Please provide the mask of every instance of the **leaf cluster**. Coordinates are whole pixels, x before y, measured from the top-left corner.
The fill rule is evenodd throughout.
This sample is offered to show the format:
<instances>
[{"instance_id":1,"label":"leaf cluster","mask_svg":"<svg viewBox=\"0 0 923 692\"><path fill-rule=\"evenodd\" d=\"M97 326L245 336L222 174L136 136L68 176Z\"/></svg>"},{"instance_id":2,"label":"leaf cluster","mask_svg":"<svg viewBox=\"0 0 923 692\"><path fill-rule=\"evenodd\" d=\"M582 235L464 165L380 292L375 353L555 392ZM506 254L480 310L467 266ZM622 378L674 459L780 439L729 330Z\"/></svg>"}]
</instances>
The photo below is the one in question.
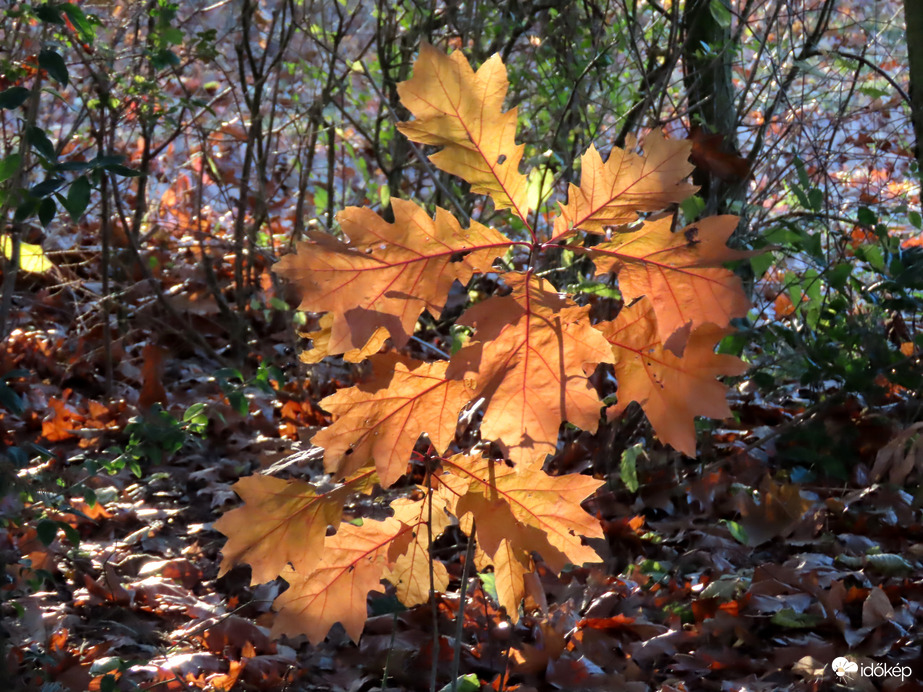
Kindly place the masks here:
<instances>
[{"instance_id":1,"label":"leaf cluster","mask_svg":"<svg viewBox=\"0 0 923 692\"><path fill-rule=\"evenodd\" d=\"M602 363L612 367L618 383L617 401L606 410L613 419L631 402L639 402L662 441L687 454L695 455L694 416L729 416L721 375L741 374L745 366L738 358L713 352L731 322L750 307L737 277L722 265L743 255L724 244L737 225L736 216L706 218L676 230L673 209L696 190L684 181L691 171L689 143L650 132L640 153L614 147L606 159L592 145L581 159L581 179L557 210L544 209L521 166L525 147L516 143L517 109L502 110L508 87L504 63L495 55L474 71L459 51L448 56L424 44L410 79L398 86L399 96L414 118L397 126L412 142L438 148L428 162L468 183L473 194L486 196L510 221L507 233L472 220L466 227L446 208L431 214L413 202L392 198L393 222L366 208L347 208L337 215L343 237L316 232L277 265L276 272L301 288L300 309L323 314L307 361L333 356L371 365L368 379L320 401L334 422L311 440L324 450L324 466L338 484L332 487L260 476L243 479L236 488L246 505L223 516L216 527L229 537L222 569L248 561L256 583L282 576L291 586L278 600L275 633L304 634L317 643L337 621L357 640L366 617L365 597L388 580L405 606L421 603L449 583L447 569L432 557L431 543L454 522L477 543L475 566L494 569L498 599L515 622L538 556L555 571L599 559L583 539L602 537L598 521L579 506L602 482L585 476L553 477L542 469L547 455L554 454L564 422L592 432L599 426L604 403L590 378ZM450 358L426 362L404 354L422 314L441 315L455 281L465 286L477 275L496 277L500 291L468 306L456 322L471 329L471 337ZM601 319L544 272L564 251L583 258L599 281L617 286L625 305L614 319ZM341 520L349 496L394 485L405 473L421 435L429 441L422 492L392 502L393 517L354 524Z\"/></svg>"}]
</instances>

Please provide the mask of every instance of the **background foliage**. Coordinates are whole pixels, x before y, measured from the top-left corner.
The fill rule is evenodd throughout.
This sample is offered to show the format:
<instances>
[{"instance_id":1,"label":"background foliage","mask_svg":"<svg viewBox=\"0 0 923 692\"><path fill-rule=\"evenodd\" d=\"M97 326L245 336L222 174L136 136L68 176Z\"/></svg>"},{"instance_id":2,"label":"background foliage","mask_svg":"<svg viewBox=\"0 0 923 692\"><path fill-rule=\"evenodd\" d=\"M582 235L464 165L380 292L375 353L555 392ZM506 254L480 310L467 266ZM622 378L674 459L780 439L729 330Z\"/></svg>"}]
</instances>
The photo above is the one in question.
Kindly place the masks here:
<instances>
[{"instance_id":1,"label":"background foliage","mask_svg":"<svg viewBox=\"0 0 923 692\"><path fill-rule=\"evenodd\" d=\"M276 646L259 638L273 590L255 591L233 572L215 582L220 538L208 524L236 500L227 485L254 468L270 466L327 420L315 403L359 375L350 364L297 365L292 321L313 331L313 316L291 312L299 298L269 270L309 230L335 230L334 213L354 204L389 214L392 195L470 215L476 211L464 184L430 168L393 125L409 118L396 94L424 40L445 49L462 49L475 66L498 52L508 66L527 165L545 173L531 182L533 195L564 201L579 155L592 143L604 152L654 128L692 141L699 195L680 206L683 222L725 210L742 216L736 247L769 250L738 266L756 306L721 350L745 356L752 368L731 404L737 419L703 431L699 466L665 451L636 413L593 436L577 436L549 463L550 470L584 470L609 479L609 490L590 508L603 518L612 556L603 573L554 586L559 610L500 633L486 578L468 596L483 610L485 639L469 640L482 681L543 687L573 668L659 686L676 679L740 680L784 670L786 684L807 684L814 669L846 650L897 662L891 644L913 628L912 585L919 574L918 526L914 424L919 420L920 192L910 123L902 10L897 2L716 0L457 3L295 1L189 4L149 2L13 3L2 9L0 69L0 249L4 258L0 321L0 425L5 616L10 623L4 666L25 685L196 684L271 688L304 673L339 685L324 656L350 660L335 641L315 649ZM360 670L377 680L414 652L431 616L426 608L366 643ZM732 615L803 653L741 656L727 635ZM449 317L423 322L415 338L450 353L462 338ZM607 291L576 261L565 276L588 300ZM642 672L593 656L594 637L631 654ZM748 611L772 579L784 584L781 609ZM274 474L314 473L310 451ZM821 546L795 567L798 537ZM650 646L660 626L675 634L659 655ZM629 600L632 610L605 610L609 592ZM795 541L775 554L763 541L780 536ZM572 599L579 580L590 584L585 601ZM487 295L495 288L484 282L469 289ZM705 656L729 662L719 671Z\"/></svg>"}]
</instances>

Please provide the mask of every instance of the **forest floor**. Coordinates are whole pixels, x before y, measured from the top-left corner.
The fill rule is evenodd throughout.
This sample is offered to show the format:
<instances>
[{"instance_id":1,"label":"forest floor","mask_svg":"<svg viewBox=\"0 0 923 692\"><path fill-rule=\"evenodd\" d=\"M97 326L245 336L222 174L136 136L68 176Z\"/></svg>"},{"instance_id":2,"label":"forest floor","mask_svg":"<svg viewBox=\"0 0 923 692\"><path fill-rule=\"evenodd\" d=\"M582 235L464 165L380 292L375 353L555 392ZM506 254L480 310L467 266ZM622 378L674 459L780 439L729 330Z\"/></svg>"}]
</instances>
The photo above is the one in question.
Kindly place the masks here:
<instances>
[{"instance_id":1,"label":"forest floor","mask_svg":"<svg viewBox=\"0 0 923 692\"><path fill-rule=\"evenodd\" d=\"M338 626L319 647L298 639L271 640L272 604L285 582L251 585L248 567L237 567L218 577L224 536L212 529L215 519L239 503L231 485L254 471L288 477L317 476L322 463L307 441L327 417L313 402L358 376L356 369L322 367L309 374L298 364L282 313L254 313L258 350L249 354L244 376L175 337L152 338L163 326L152 309L149 327L114 341L114 394L107 398L100 383L106 360L98 333L69 328L81 319L66 291L49 291L38 279L17 297L18 329L2 354L2 371L14 373L0 390L0 429L21 465L3 469L0 542L7 575L3 591L5 689L80 690L428 690L434 657L439 689L450 679L465 544L459 531L449 532L438 545L454 580L449 594L407 611L388 593L370 598L371 616L358 646ZM544 596L526 600L522 618L514 626L497 609L489 573L472 579L464 607L461 673L474 673L487 690L730 690L919 689L923 673L923 497L919 492L923 453L916 426L903 429L914 401L909 392L892 391L875 408L850 393L802 391L795 385L766 397L742 384L731 397L735 418L701 431L699 459L689 459L653 443L635 460L636 490L630 462L620 467L618 453L647 432L643 426L574 436L549 463L551 470L594 473L608 483L584 505L602 521L607 539L596 546L606 561L555 575L539 566ZM221 332L216 310L203 305L193 316L200 336ZM831 662L846 654L859 667L838 677ZM439 623L438 653L434 656L433 620ZM285 373L269 364L294 362Z\"/></svg>"}]
</instances>

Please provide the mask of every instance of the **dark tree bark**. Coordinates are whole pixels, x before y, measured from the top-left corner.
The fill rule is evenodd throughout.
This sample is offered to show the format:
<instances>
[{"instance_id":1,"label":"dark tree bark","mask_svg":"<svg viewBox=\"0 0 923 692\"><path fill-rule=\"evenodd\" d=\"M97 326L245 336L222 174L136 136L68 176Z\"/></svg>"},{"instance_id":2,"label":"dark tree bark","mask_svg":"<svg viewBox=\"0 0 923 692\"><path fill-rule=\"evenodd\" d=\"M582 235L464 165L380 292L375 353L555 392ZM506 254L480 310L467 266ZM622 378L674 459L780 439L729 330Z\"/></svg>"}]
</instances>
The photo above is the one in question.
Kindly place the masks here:
<instances>
[{"instance_id":1,"label":"dark tree bark","mask_svg":"<svg viewBox=\"0 0 923 692\"><path fill-rule=\"evenodd\" d=\"M921 175L923 175L923 4L918 0L904 0L904 6L909 64L910 97L912 105L912 119L916 142L915 153Z\"/></svg>"},{"instance_id":2,"label":"dark tree bark","mask_svg":"<svg viewBox=\"0 0 923 692\"><path fill-rule=\"evenodd\" d=\"M730 25L724 26L718 22L711 9L712 0L688 0L685 4L683 14L684 39L683 46L684 79L692 124L698 124L710 133L722 135L729 150L736 149L736 111L735 94L732 80L730 43L732 39ZM693 175L693 181L701 187L700 194L706 202L704 216L726 211L733 200L728 197L734 187L698 168ZM725 7L729 7L727 0L719 0Z\"/></svg>"}]
</instances>

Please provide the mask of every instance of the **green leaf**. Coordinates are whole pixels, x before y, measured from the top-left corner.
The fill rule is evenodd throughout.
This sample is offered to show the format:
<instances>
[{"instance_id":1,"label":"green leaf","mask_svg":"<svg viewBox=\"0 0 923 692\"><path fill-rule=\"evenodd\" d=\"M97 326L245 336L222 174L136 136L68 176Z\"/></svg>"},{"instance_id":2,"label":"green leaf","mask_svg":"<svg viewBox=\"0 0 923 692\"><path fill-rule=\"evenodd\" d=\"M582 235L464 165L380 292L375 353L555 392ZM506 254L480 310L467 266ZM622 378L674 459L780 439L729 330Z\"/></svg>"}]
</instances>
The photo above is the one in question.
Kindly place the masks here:
<instances>
[{"instance_id":1,"label":"green leaf","mask_svg":"<svg viewBox=\"0 0 923 692\"><path fill-rule=\"evenodd\" d=\"M866 87L860 87L858 91L872 99L882 98L889 95L891 93L889 91L874 87L868 86Z\"/></svg>"},{"instance_id":2,"label":"green leaf","mask_svg":"<svg viewBox=\"0 0 923 692\"><path fill-rule=\"evenodd\" d=\"M579 283L568 288L573 292L578 293L597 295L615 300L619 300L623 297L618 289L607 285L606 283L595 281L584 280Z\"/></svg>"},{"instance_id":3,"label":"green leaf","mask_svg":"<svg viewBox=\"0 0 923 692\"><path fill-rule=\"evenodd\" d=\"M116 175L126 177L138 177L143 174L139 171L120 164L111 164L103 166L104 169L115 174Z\"/></svg>"},{"instance_id":4,"label":"green leaf","mask_svg":"<svg viewBox=\"0 0 923 692\"><path fill-rule=\"evenodd\" d=\"M852 264L848 263L841 263L834 266L827 274L827 280L832 287L838 290L842 290L845 286L846 282L852 271Z\"/></svg>"},{"instance_id":5,"label":"green leaf","mask_svg":"<svg viewBox=\"0 0 923 692\"><path fill-rule=\"evenodd\" d=\"M789 187L798 200L800 205L805 209L811 209L811 203L804 191L803 187L799 185L794 184Z\"/></svg>"},{"instance_id":6,"label":"green leaf","mask_svg":"<svg viewBox=\"0 0 923 692\"><path fill-rule=\"evenodd\" d=\"M697 219L705 209L705 200L696 195L694 195L689 197L680 204L680 208L687 224L691 223Z\"/></svg>"},{"instance_id":7,"label":"green leaf","mask_svg":"<svg viewBox=\"0 0 923 692\"><path fill-rule=\"evenodd\" d=\"M275 296L270 298L269 302L269 306L276 310L283 311L288 311L289 307L287 303L281 299Z\"/></svg>"},{"instance_id":8,"label":"green leaf","mask_svg":"<svg viewBox=\"0 0 923 692\"><path fill-rule=\"evenodd\" d=\"M770 243L782 245L791 245L797 247L801 245L804 240L803 235L796 230L783 225L772 229L766 234L765 239Z\"/></svg>"},{"instance_id":9,"label":"green leaf","mask_svg":"<svg viewBox=\"0 0 923 692\"><path fill-rule=\"evenodd\" d=\"M52 197L45 197L40 203L38 211L38 216L43 228L47 228L56 215L57 207Z\"/></svg>"},{"instance_id":10,"label":"green leaf","mask_svg":"<svg viewBox=\"0 0 923 692\"><path fill-rule=\"evenodd\" d=\"M868 262L873 269L882 273L886 271L886 267L881 249L878 245L865 245L856 249L856 256Z\"/></svg>"},{"instance_id":11,"label":"green leaf","mask_svg":"<svg viewBox=\"0 0 923 692\"><path fill-rule=\"evenodd\" d=\"M712 0L709 7L711 16L722 29L726 29L730 27L732 20L732 16L727 6L720 0Z\"/></svg>"},{"instance_id":12,"label":"green leaf","mask_svg":"<svg viewBox=\"0 0 923 692\"><path fill-rule=\"evenodd\" d=\"M184 414L183 418L183 422L187 422L195 418L204 412L206 405L200 402L192 405L188 407Z\"/></svg>"},{"instance_id":13,"label":"green leaf","mask_svg":"<svg viewBox=\"0 0 923 692\"><path fill-rule=\"evenodd\" d=\"M721 520L721 523L726 525L733 538L742 544L747 546L749 538L747 531L737 522L730 520Z\"/></svg>"},{"instance_id":14,"label":"green leaf","mask_svg":"<svg viewBox=\"0 0 923 692\"><path fill-rule=\"evenodd\" d=\"M151 63L154 68L158 70L164 69L168 67L175 66L180 63L179 57L173 52L167 49L160 49L162 50L155 51L151 57Z\"/></svg>"},{"instance_id":15,"label":"green leaf","mask_svg":"<svg viewBox=\"0 0 923 692\"><path fill-rule=\"evenodd\" d=\"M17 153L12 153L0 161L0 184L13 176L20 166L21 160L21 156Z\"/></svg>"},{"instance_id":16,"label":"green leaf","mask_svg":"<svg viewBox=\"0 0 923 692\"><path fill-rule=\"evenodd\" d=\"M825 254L822 243L822 236L818 233L806 235L804 239L804 249L815 258L822 262L825 260Z\"/></svg>"},{"instance_id":17,"label":"green leaf","mask_svg":"<svg viewBox=\"0 0 923 692\"><path fill-rule=\"evenodd\" d=\"M89 161L89 165L94 168L101 167L105 167L116 164L122 164L126 161L126 157L124 155L116 154L112 154L108 155L100 156L95 157Z\"/></svg>"},{"instance_id":18,"label":"green leaf","mask_svg":"<svg viewBox=\"0 0 923 692\"><path fill-rule=\"evenodd\" d=\"M244 383L244 378L241 372L234 368L221 368L214 373L214 379L221 381L229 381L233 379L236 379Z\"/></svg>"},{"instance_id":19,"label":"green leaf","mask_svg":"<svg viewBox=\"0 0 923 692\"><path fill-rule=\"evenodd\" d=\"M34 197L28 195L16 209L14 213L14 222L21 222L31 217L38 207L39 200Z\"/></svg>"},{"instance_id":20,"label":"green leaf","mask_svg":"<svg viewBox=\"0 0 923 692\"><path fill-rule=\"evenodd\" d=\"M750 259L751 267L755 278L759 278L763 276L768 269L774 264L774 258L772 252L765 252L755 256Z\"/></svg>"},{"instance_id":21,"label":"green leaf","mask_svg":"<svg viewBox=\"0 0 923 692\"><path fill-rule=\"evenodd\" d=\"M11 110L19 107L27 100L31 92L28 88L21 86L14 86L0 92L0 108Z\"/></svg>"},{"instance_id":22,"label":"green leaf","mask_svg":"<svg viewBox=\"0 0 923 692\"><path fill-rule=\"evenodd\" d=\"M171 45L181 45L183 41L184 35L182 31L175 27L168 27L160 32L161 38L167 43Z\"/></svg>"},{"instance_id":23,"label":"green leaf","mask_svg":"<svg viewBox=\"0 0 923 692\"><path fill-rule=\"evenodd\" d=\"M36 526L37 535L40 541L46 546L50 545L56 538L59 526L57 522L47 519L41 519Z\"/></svg>"},{"instance_id":24,"label":"green leaf","mask_svg":"<svg viewBox=\"0 0 923 692\"><path fill-rule=\"evenodd\" d=\"M98 659L91 664L90 669L90 674L95 677L103 675L107 673L119 670L122 663L120 658L112 656Z\"/></svg>"},{"instance_id":25,"label":"green leaf","mask_svg":"<svg viewBox=\"0 0 923 692\"><path fill-rule=\"evenodd\" d=\"M56 164L54 168L57 171L85 171L90 170L95 167L92 162L82 161L69 161Z\"/></svg>"},{"instance_id":26,"label":"green leaf","mask_svg":"<svg viewBox=\"0 0 923 692\"><path fill-rule=\"evenodd\" d=\"M314 190L313 200L316 213L325 209L326 209L328 198L328 192L323 188L319 187Z\"/></svg>"},{"instance_id":27,"label":"green leaf","mask_svg":"<svg viewBox=\"0 0 923 692\"><path fill-rule=\"evenodd\" d=\"M60 178L48 178L37 184L30 189L30 194L38 198L46 197L54 192L64 184L64 179Z\"/></svg>"},{"instance_id":28,"label":"green leaf","mask_svg":"<svg viewBox=\"0 0 923 692\"><path fill-rule=\"evenodd\" d=\"M478 676L472 673L457 678L454 689L458 692L479 692L481 689L481 685ZM453 688L453 683L449 683L441 689L440 692L452 692Z\"/></svg>"},{"instance_id":29,"label":"green leaf","mask_svg":"<svg viewBox=\"0 0 923 692\"><path fill-rule=\"evenodd\" d=\"M79 547L80 543L80 536L78 531L73 527L67 523L62 521L57 522L59 528L63 530L68 541L75 547Z\"/></svg>"},{"instance_id":30,"label":"green leaf","mask_svg":"<svg viewBox=\"0 0 923 692\"><path fill-rule=\"evenodd\" d=\"M43 22L59 25L63 25L64 23L60 13L60 8L59 6L46 3L33 8L33 10L37 18Z\"/></svg>"},{"instance_id":31,"label":"green leaf","mask_svg":"<svg viewBox=\"0 0 923 692\"><path fill-rule=\"evenodd\" d=\"M495 601L499 601L498 593L496 587L496 575L493 573L483 572L485 573L477 573L482 583L483 590Z\"/></svg>"},{"instance_id":32,"label":"green leaf","mask_svg":"<svg viewBox=\"0 0 923 692\"><path fill-rule=\"evenodd\" d=\"M76 222L84 213L88 206L91 192L91 186L88 178L84 175L76 179L69 188L66 200L66 208L72 220Z\"/></svg>"},{"instance_id":33,"label":"green leaf","mask_svg":"<svg viewBox=\"0 0 923 692\"><path fill-rule=\"evenodd\" d=\"M527 183L529 207L532 209L538 209L546 201L553 191L554 177L554 171L551 165L547 164L543 164L531 170L528 176L528 183Z\"/></svg>"},{"instance_id":34,"label":"green leaf","mask_svg":"<svg viewBox=\"0 0 923 692\"><path fill-rule=\"evenodd\" d=\"M816 614L800 612L800 613L790 608L784 608L774 613L771 619L772 624L787 628L813 628L822 622L825 619Z\"/></svg>"},{"instance_id":35,"label":"green leaf","mask_svg":"<svg viewBox=\"0 0 923 692\"><path fill-rule=\"evenodd\" d=\"M247 416L249 413L249 403L245 395L240 392L232 392L226 395L231 406L236 412L242 416Z\"/></svg>"},{"instance_id":36,"label":"green leaf","mask_svg":"<svg viewBox=\"0 0 923 692\"><path fill-rule=\"evenodd\" d=\"M61 11L65 13L73 25L82 41L89 44L93 43L95 36L95 29L81 9L70 2L59 5Z\"/></svg>"},{"instance_id":37,"label":"green leaf","mask_svg":"<svg viewBox=\"0 0 923 692\"><path fill-rule=\"evenodd\" d=\"M919 230L923 230L923 219L919 213L915 211L910 211L908 214L908 219L913 227Z\"/></svg>"},{"instance_id":38,"label":"green leaf","mask_svg":"<svg viewBox=\"0 0 923 692\"><path fill-rule=\"evenodd\" d=\"M801 188L806 189L811 188L810 180L808 176L803 162L800 158L796 157L794 161L795 166L799 182Z\"/></svg>"},{"instance_id":39,"label":"green leaf","mask_svg":"<svg viewBox=\"0 0 923 692\"><path fill-rule=\"evenodd\" d=\"M62 57L55 51L50 49L46 49L41 51L38 57L39 66L47 71L52 78L64 87L67 87L69 83L69 75L67 67Z\"/></svg>"},{"instance_id":40,"label":"green leaf","mask_svg":"<svg viewBox=\"0 0 923 692\"><path fill-rule=\"evenodd\" d=\"M860 207L857 212L857 217L859 224L869 227L874 227L877 222L877 218L876 214L866 207Z\"/></svg>"},{"instance_id":41,"label":"green leaf","mask_svg":"<svg viewBox=\"0 0 923 692\"><path fill-rule=\"evenodd\" d=\"M814 211L821 211L823 207L824 197L822 190L815 188L811 188L808 193L808 200L810 204L810 209Z\"/></svg>"},{"instance_id":42,"label":"green leaf","mask_svg":"<svg viewBox=\"0 0 923 692\"><path fill-rule=\"evenodd\" d=\"M53 163L57 158L54 146L43 129L33 126L26 128L26 140L41 156Z\"/></svg>"},{"instance_id":43,"label":"green leaf","mask_svg":"<svg viewBox=\"0 0 923 692\"><path fill-rule=\"evenodd\" d=\"M644 453L643 445L640 442L626 449L622 454L620 465L620 478L631 493L637 492L639 485L637 474L637 458Z\"/></svg>"}]
</instances>

